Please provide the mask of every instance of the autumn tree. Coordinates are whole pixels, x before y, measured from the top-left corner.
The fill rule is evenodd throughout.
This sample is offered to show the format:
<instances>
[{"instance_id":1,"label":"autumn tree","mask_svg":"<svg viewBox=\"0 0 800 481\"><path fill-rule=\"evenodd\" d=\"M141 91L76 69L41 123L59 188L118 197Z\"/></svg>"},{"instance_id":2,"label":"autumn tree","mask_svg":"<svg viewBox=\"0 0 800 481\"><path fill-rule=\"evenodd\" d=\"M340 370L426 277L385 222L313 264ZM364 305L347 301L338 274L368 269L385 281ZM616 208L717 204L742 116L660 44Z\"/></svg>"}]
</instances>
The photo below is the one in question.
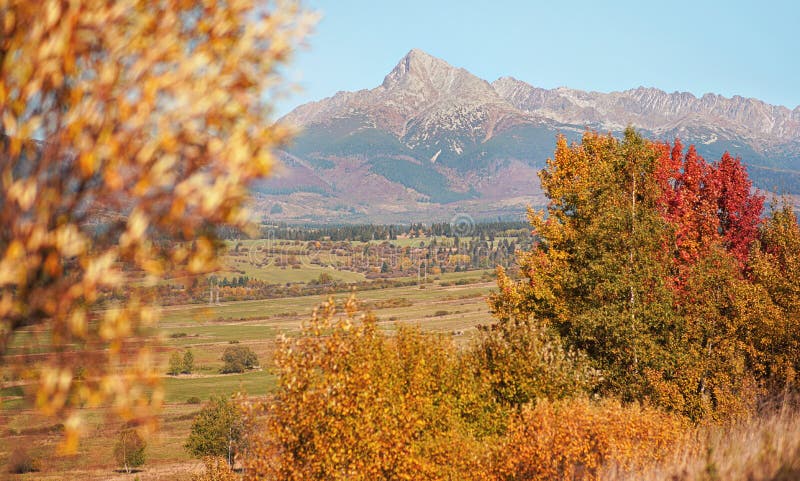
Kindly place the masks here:
<instances>
[{"instance_id":1,"label":"autumn tree","mask_svg":"<svg viewBox=\"0 0 800 481\"><path fill-rule=\"evenodd\" d=\"M471 479L483 459L479 437L497 431L492 426L494 415L491 398L476 381L471 368L462 363L450 341L435 334L426 334L415 328L400 327L395 337L382 334L372 316L359 316L355 301L351 299L342 307L331 300L316 311L312 320L304 325L299 337L281 339L275 360L279 377L275 397L250 404L247 425L251 426L248 450L244 462L247 479L311 480Z\"/></svg>"},{"instance_id":2,"label":"autumn tree","mask_svg":"<svg viewBox=\"0 0 800 481\"><path fill-rule=\"evenodd\" d=\"M629 128L622 140L586 132L581 143L570 146L564 137L559 137L554 155L540 175L549 203L545 212L528 212L538 243L534 249L519 258L520 280L512 280L502 269L498 274L499 292L490 300L498 323L507 324L515 319L529 317L546 329L552 329L560 335L566 348L586 353L596 367L604 371L600 391L616 393L626 399L642 399L646 394L648 383L646 373L651 370L661 371L668 357L669 329L671 321L671 295L664 282L666 271L661 247L670 231L656 209L660 193L653 176L658 156L646 141Z\"/></svg>"},{"instance_id":3,"label":"autumn tree","mask_svg":"<svg viewBox=\"0 0 800 481\"><path fill-rule=\"evenodd\" d=\"M596 393L652 403L697 419L710 416L721 418L746 412L759 397L774 365L764 353L769 351L764 340L775 334L769 326L778 313L766 290L749 280L750 256L758 237L762 197L754 192L741 162L727 154L718 162L708 165L692 146L684 153L682 144L653 144L629 129L622 139L587 132L580 143L569 145L563 137L558 140L555 154L540 175L549 202L546 211L528 213L538 242L531 251L520 255L517 280L501 269L497 272L499 292L490 298L498 331L512 333L521 318L553 333L566 349L585 355L602 374Z\"/></svg>"},{"instance_id":4,"label":"autumn tree","mask_svg":"<svg viewBox=\"0 0 800 481\"><path fill-rule=\"evenodd\" d=\"M747 411L757 397L756 382L767 374L759 353L758 340L764 333L763 329L776 313L775 307L763 290L751 284L745 277L745 271L750 268L750 253L758 237L763 196L753 190L746 171L740 160L726 152L718 162L708 164L691 145L684 154L681 142L677 139L674 144L655 144L661 158L655 173L661 192L659 210L672 229L672 242L664 246L671 254L671 284L676 291L675 302L676 316L675 337L683 348L674 358L675 368L670 376L672 388L655 390L654 395L662 403L697 417L711 416L724 417ZM663 389L665 380L654 376L650 380Z\"/></svg>"},{"instance_id":5,"label":"autumn tree","mask_svg":"<svg viewBox=\"0 0 800 481\"><path fill-rule=\"evenodd\" d=\"M796 215L789 203L785 202L782 206L773 206L772 211L760 228L758 243L751 261L751 277L754 283L764 289L778 312L770 317L764 316L760 332L758 347L763 360L765 375L770 381L769 391L778 391L790 386L797 386L800 369L800 226Z\"/></svg>"},{"instance_id":6,"label":"autumn tree","mask_svg":"<svg viewBox=\"0 0 800 481\"><path fill-rule=\"evenodd\" d=\"M11 341L22 330L39 333L50 354L35 361L35 405L44 413L66 416L67 448L73 449L80 421L74 406L95 406L109 401L123 418L143 416L162 399L157 389L145 404L141 400L159 379L154 352L142 343L159 317L150 288L167 276L191 276L211 271L215 256L215 225L244 227L249 218L245 205L250 182L268 173L273 162L272 149L287 140L290 129L272 122L270 98L282 84L280 72L298 40L309 27L309 18L294 1L263 5L251 0L197 2L132 0L60 1L1 0L0 5L0 134L0 344L4 367L21 366L21 357L9 358ZM108 292L125 286L122 302L105 302ZM85 373L79 383L74 376L79 364Z\"/></svg>"},{"instance_id":7,"label":"autumn tree","mask_svg":"<svg viewBox=\"0 0 800 481\"><path fill-rule=\"evenodd\" d=\"M693 266L685 283L685 292L676 311L676 321L673 333L677 342L671 370L652 380L659 389L654 389L654 397L660 406L670 407L695 419L709 418L728 419L751 412L762 393L759 380L764 379L764 366L760 365L757 344L764 333L763 325L778 313L764 291L742 277L738 259L720 245L715 245Z\"/></svg>"},{"instance_id":8,"label":"autumn tree","mask_svg":"<svg viewBox=\"0 0 800 481\"><path fill-rule=\"evenodd\" d=\"M751 192L752 184L740 159L732 157L727 151L718 162L709 165L691 145L684 154L681 142L677 139L672 146L667 143L654 146L661 152L655 174L661 194L659 206L663 216L674 227L674 242L669 246L675 255L675 285L680 288L692 266L716 244L720 244L737 259L741 268L746 267L752 243L756 240L764 198L756 192Z\"/></svg>"}]
</instances>

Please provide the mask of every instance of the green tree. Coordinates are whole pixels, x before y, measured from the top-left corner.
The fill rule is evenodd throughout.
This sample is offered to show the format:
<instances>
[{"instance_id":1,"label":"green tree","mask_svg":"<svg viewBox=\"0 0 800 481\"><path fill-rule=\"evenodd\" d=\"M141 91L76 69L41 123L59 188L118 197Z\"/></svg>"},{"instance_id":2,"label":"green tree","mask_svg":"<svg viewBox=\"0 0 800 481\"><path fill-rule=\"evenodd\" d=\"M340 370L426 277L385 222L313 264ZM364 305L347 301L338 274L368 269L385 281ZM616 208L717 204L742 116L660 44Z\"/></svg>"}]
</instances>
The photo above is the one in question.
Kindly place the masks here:
<instances>
[{"instance_id":1,"label":"green tree","mask_svg":"<svg viewBox=\"0 0 800 481\"><path fill-rule=\"evenodd\" d=\"M142 466L145 462L145 455L146 443L136 429L123 429L120 433L114 448L114 456L118 465L123 467L127 473L130 473L132 468Z\"/></svg>"},{"instance_id":2,"label":"green tree","mask_svg":"<svg viewBox=\"0 0 800 481\"><path fill-rule=\"evenodd\" d=\"M194 420L185 447L189 453L196 457L215 456L225 458L231 466L236 453L241 452L244 428L242 412L233 398L221 396L212 396Z\"/></svg>"},{"instance_id":3,"label":"green tree","mask_svg":"<svg viewBox=\"0 0 800 481\"><path fill-rule=\"evenodd\" d=\"M540 175L549 203L545 212L528 212L538 240L536 247L519 258L519 271L527 278L513 281L501 269L498 274L499 293L492 298L492 306L499 324L528 317L560 335L567 349L584 352L603 373L600 391L612 392L626 400L645 399L648 389L647 371L662 371L669 354L670 327L673 322L671 293L664 282L668 267L661 254L670 229L657 210L660 192L653 176L658 153L630 128L622 140L586 132L581 143L570 146L564 137L559 137L554 155Z\"/></svg>"},{"instance_id":4,"label":"green tree","mask_svg":"<svg viewBox=\"0 0 800 481\"><path fill-rule=\"evenodd\" d=\"M169 359L169 365L167 373L170 375L176 375L180 374L183 370L183 360L181 354L177 351L173 351Z\"/></svg>"},{"instance_id":5,"label":"green tree","mask_svg":"<svg viewBox=\"0 0 800 481\"><path fill-rule=\"evenodd\" d=\"M181 373L186 374L191 374L194 368L194 358L193 354L191 350L187 349L183 357L181 368Z\"/></svg>"},{"instance_id":6,"label":"green tree","mask_svg":"<svg viewBox=\"0 0 800 481\"><path fill-rule=\"evenodd\" d=\"M258 365L258 360L257 356L249 347L241 346L230 346L225 349L222 358L224 364L221 370L222 373L241 373L253 368Z\"/></svg>"}]
</instances>

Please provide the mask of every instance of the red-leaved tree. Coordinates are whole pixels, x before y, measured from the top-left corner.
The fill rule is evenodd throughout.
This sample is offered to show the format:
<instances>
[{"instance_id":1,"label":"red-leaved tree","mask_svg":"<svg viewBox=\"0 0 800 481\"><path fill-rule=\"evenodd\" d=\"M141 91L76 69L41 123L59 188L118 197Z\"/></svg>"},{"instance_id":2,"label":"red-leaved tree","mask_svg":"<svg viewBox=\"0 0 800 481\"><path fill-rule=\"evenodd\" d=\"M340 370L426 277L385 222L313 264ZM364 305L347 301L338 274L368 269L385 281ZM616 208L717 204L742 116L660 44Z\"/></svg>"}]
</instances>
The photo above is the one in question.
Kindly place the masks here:
<instances>
[{"instance_id":1,"label":"red-leaved tree","mask_svg":"<svg viewBox=\"0 0 800 481\"><path fill-rule=\"evenodd\" d=\"M746 170L740 159L731 157L726 151L719 162L714 165L719 191L718 203L720 227L724 237L724 244L728 251L732 253L742 266L746 265L749 259L751 245L758 236L758 230L763 209L764 196L752 192L752 185Z\"/></svg>"},{"instance_id":2,"label":"red-leaved tree","mask_svg":"<svg viewBox=\"0 0 800 481\"><path fill-rule=\"evenodd\" d=\"M720 244L736 258L742 268L747 265L751 243L757 238L764 197L752 191L752 184L741 161L726 152L718 163L708 164L692 145L684 154L680 139L671 146L667 143L659 145L660 154L659 165L655 173L662 192L659 205L663 218L674 227L674 242L673 246L675 266L675 286L681 287L692 267L709 252L712 246Z\"/></svg>"}]
</instances>

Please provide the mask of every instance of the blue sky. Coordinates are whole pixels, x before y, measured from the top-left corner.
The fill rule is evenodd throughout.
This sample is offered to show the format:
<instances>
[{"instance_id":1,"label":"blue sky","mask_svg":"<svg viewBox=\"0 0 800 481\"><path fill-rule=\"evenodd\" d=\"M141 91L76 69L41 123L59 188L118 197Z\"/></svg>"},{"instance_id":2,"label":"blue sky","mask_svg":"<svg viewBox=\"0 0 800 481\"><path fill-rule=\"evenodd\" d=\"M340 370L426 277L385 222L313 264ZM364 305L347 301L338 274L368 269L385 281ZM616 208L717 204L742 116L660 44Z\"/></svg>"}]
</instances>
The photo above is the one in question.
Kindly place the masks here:
<instances>
[{"instance_id":1,"label":"blue sky","mask_svg":"<svg viewBox=\"0 0 800 481\"><path fill-rule=\"evenodd\" d=\"M800 105L800 2L788 1L627 1L470 1L307 0L306 4L323 15L314 35L308 39L308 49L298 54L288 74L303 90L278 105L279 115L300 104L332 95L340 90L355 90L375 87L409 49L419 48L490 81L506 74L540 87L551 88L560 86L605 92L645 86L671 91L687 91L699 96L706 92L753 97L792 108Z\"/></svg>"}]
</instances>

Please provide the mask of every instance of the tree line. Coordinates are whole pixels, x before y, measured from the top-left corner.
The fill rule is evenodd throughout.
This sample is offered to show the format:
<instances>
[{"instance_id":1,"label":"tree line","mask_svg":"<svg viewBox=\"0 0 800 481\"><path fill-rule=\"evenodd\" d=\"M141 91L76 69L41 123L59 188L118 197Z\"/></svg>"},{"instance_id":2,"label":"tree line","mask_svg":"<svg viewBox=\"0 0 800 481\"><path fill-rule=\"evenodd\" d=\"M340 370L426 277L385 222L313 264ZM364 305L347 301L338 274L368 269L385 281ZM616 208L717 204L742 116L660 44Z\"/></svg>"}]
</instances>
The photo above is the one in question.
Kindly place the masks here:
<instances>
[{"instance_id":1,"label":"tree line","mask_svg":"<svg viewBox=\"0 0 800 481\"><path fill-rule=\"evenodd\" d=\"M306 241L356 241L363 242L387 240L396 240L398 236L421 237L441 236L448 237L479 237L483 240L497 236L518 236L529 230L526 221L489 221L471 222L466 229L459 229L451 223L433 223L429 224L412 222L408 224L390 224L314 225L310 224L292 225L285 223L273 223L264 221L260 229L260 238L269 238ZM247 238L242 232L228 229L221 231L223 238L232 239Z\"/></svg>"}]
</instances>

